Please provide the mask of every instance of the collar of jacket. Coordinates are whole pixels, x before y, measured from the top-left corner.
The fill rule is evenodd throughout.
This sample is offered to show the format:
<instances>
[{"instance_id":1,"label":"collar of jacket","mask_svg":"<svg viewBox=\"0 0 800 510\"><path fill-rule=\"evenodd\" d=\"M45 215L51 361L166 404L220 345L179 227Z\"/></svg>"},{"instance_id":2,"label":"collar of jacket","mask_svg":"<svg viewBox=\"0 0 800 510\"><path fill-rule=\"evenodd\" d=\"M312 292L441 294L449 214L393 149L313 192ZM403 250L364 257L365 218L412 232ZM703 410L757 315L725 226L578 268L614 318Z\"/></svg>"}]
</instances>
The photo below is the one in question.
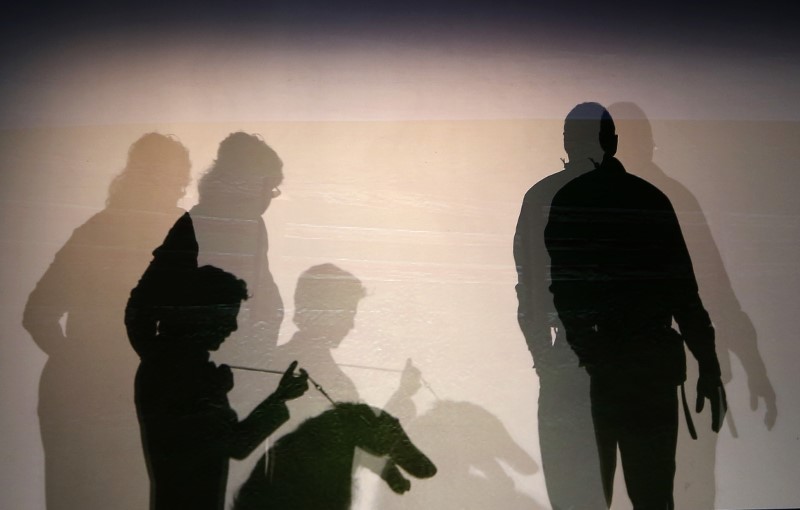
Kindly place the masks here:
<instances>
[{"instance_id":1,"label":"collar of jacket","mask_svg":"<svg viewBox=\"0 0 800 510\"><path fill-rule=\"evenodd\" d=\"M624 167L621 162L612 156L605 156L601 164L596 169L611 173L625 173L626 171Z\"/></svg>"}]
</instances>

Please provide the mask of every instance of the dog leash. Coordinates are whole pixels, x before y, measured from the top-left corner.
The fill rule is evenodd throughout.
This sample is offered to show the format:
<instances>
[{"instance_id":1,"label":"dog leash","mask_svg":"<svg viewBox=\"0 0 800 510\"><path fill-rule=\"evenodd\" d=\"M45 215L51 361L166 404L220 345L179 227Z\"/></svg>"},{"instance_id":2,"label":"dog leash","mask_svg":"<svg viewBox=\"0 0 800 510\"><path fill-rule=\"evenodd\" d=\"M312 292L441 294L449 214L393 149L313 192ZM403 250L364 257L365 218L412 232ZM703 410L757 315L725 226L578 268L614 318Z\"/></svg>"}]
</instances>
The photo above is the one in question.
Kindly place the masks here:
<instances>
[{"instance_id":1,"label":"dog leash","mask_svg":"<svg viewBox=\"0 0 800 510\"><path fill-rule=\"evenodd\" d=\"M363 369L396 373L402 373L403 369L395 369L352 364L338 364L338 366L349 368ZM280 371L260 368L237 365L227 365L232 369L281 375L285 373ZM306 370L309 380L312 384L334 407L337 403L332 399L319 383L315 382ZM437 401L441 400L428 381L420 375L420 381L425 388L432 394Z\"/></svg>"},{"instance_id":2,"label":"dog leash","mask_svg":"<svg viewBox=\"0 0 800 510\"><path fill-rule=\"evenodd\" d=\"M232 369L247 371L266 373L284 375L285 372L274 370L250 367L235 365L227 365ZM307 378L312 384L332 405L336 406L337 404L329 395L323 388L322 386L313 379L307 371L306 372Z\"/></svg>"}]
</instances>

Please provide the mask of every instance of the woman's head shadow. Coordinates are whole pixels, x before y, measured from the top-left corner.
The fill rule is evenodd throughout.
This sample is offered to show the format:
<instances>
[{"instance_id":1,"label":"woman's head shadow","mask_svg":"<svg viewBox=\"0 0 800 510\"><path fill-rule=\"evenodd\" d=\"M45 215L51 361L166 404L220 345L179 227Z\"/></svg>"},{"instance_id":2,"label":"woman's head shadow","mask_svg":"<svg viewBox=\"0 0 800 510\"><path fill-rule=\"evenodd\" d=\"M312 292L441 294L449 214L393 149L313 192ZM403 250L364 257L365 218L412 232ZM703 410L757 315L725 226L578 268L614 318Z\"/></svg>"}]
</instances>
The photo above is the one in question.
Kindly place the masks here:
<instances>
[{"instance_id":1,"label":"woman's head shadow","mask_svg":"<svg viewBox=\"0 0 800 510\"><path fill-rule=\"evenodd\" d=\"M114 178L109 188L106 204L108 208L133 208L146 211L156 212L164 210L171 211L183 196L190 179L190 162L188 150L174 137L157 133L148 133L139 138L129 149L127 163L122 172Z\"/></svg>"},{"instance_id":2,"label":"woman's head shadow","mask_svg":"<svg viewBox=\"0 0 800 510\"><path fill-rule=\"evenodd\" d=\"M206 213L223 217L252 218L259 217L264 214L273 199L280 194L278 186L283 182L283 163L277 153L258 135L235 131L220 143L216 158L211 167L201 178L198 184L199 203L195 208Z\"/></svg>"}]
</instances>

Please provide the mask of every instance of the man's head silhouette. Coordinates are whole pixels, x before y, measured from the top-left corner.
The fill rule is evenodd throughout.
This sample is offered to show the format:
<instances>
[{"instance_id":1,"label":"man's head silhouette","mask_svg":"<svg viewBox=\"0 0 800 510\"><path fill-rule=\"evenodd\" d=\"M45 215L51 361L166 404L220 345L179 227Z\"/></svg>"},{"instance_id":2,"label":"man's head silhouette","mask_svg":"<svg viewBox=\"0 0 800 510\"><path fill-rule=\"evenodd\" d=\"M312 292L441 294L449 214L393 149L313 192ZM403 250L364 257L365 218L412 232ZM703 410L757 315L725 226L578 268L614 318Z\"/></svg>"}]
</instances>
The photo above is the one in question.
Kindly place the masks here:
<instances>
[{"instance_id":1,"label":"man's head silhouette","mask_svg":"<svg viewBox=\"0 0 800 510\"><path fill-rule=\"evenodd\" d=\"M173 293L172 298L162 311L159 321L159 331L175 342L180 342L183 348L212 351L218 349L228 336L238 328L237 318L242 301L248 299L246 283L232 274L212 266L202 266L186 274L183 282Z\"/></svg>"},{"instance_id":2,"label":"man's head silhouette","mask_svg":"<svg viewBox=\"0 0 800 510\"><path fill-rule=\"evenodd\" d=\"M352 274L332 264L328 263L311 267L300 275L295 294L295 306L294 321L298 328L310 337L324 341L329 348L336 348L353 327L358 304L366 295L366 290L359 279Z\"/></svg>"},{"instance_id":3,"label":"man's head silhouette","mask_svg":"<svg viewBox=\"0 0 800 510\"><path fill-rule=\"evenodd\" d=\"M277 154L259 135L240 132L230 134L220 144L216 159L210 169L201 179L198 185L199 202L233 216L258 217L264 214L273 199L280 194L278 187L283 181L283 163Z\"/></svg>"},{"instance_id":4,"label":"man's head silhouette","mask_svg":"<svg viewBox=\"0 0 800 510\"><path fill-rule=\"evenodd\" d=\"M578 105L570 111L565 120L564 131L564 146L570 165L582 167L592 163L596 165L600 164L604 158L613 156L617 149L617 138L614 122L609 113L602 105L592 102L586 102Z\"/></svg>"}]
</instances>

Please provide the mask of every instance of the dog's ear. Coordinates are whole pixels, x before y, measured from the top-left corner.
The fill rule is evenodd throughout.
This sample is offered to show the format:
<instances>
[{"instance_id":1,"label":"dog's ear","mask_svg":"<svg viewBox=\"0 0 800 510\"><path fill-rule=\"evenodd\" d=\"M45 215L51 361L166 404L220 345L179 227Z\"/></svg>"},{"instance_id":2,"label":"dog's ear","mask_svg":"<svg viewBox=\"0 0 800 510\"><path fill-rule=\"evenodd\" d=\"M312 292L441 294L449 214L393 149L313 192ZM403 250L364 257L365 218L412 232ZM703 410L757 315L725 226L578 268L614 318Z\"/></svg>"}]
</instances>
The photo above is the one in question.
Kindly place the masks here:
<instances>
[{"instance_id":1,"label":"dog's ear","mask_svg":"<svg viewBox=\"0 0 800 510\"><path fill-rule=\"evenodd\" d=\"M433 462L414 445L396 418L384 412L380 416L381 425L380 429L386 431L387 435L393 438L392 445L388 453L389 458L398 466L411 475L417 478L428 478L434 476L437 470Z\"/></svg>"},{"instance_id":2,"label":"dog's ear","mask_svg":"<svg viewBox=\"0 0 800 510\"><path fill-rule=\"evenodd\" d=\"M408 479L404 477L401 471L393 461L388 460L381 474L381 478L385 481L394 492L398 494L403 494L411 489L411 483Z\"/></svg>"}]
</instances>

